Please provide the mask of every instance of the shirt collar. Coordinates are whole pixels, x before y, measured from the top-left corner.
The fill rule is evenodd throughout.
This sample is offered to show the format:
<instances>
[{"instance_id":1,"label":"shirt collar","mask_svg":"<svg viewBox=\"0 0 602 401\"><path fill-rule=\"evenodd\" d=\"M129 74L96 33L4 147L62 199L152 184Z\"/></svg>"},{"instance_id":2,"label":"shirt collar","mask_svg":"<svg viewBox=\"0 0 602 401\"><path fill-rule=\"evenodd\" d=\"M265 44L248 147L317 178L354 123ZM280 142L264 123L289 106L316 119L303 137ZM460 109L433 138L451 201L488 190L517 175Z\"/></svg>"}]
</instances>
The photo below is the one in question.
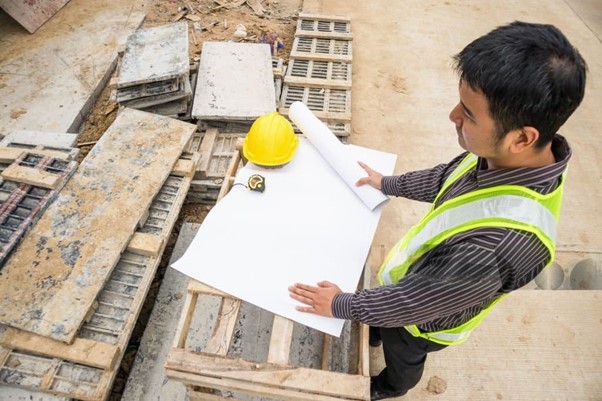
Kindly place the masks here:
<instances>
[{"instance_id":1,"label":"shirt collar","mask_svg":"<svg viewBox=\"0 0 602 401\"><path fill-rule=\"evenodd\" d=\"M556 134L552 142L552 151L557 162L546 166L533 168L529 167L513 169L508 169L486 170L487 163L485 159L479 157L476 172L476 178L479 188L488 187L508 184L526 186L530 187L534 186L547 185L551 182L557 180L566 169L568 163L572 155L572 151L567 141L563 136Z\"/></svg>"}]
</instances>

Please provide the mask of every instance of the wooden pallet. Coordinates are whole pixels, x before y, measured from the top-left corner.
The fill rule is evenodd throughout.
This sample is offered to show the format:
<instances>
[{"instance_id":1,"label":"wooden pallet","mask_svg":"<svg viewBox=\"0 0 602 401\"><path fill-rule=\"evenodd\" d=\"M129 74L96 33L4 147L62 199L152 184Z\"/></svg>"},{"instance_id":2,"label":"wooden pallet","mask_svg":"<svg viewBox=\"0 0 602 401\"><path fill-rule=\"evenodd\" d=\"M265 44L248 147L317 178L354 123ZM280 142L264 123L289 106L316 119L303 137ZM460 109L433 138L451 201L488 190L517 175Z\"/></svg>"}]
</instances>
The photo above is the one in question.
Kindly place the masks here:
<instances>
[{"instance_id":1,"label":"wooden pallet","mask_svg":"<svg viewBox=\"0 0 602 401\"><path fill-rule=\"evenodd\" d=\"M45 153L38 151L34 153L18 148L0 148L1 162L7 162L14 158L14 162L2 171L2 179L0 179L0 272L6 260L25 234L41 216L48 205L56 196L65 183L73 174L78 166L76 162L54 157L53 155L64 156L58 152Z\"/></svg>"},{"instance_id":2,"label":"wooden pallet","mask_svg":"<svg viewBox=\"0 0 602 401\"><path fill-rule=\"evenodd\" d=\"M296 101L301 101L320 119L327 121L351 122L351 90L341 89L332 89L318 88L303 86L297 86L285 85L282 95L282 106L278 111L284 115L288 115L290 105Z\"/></svg>"},{"instance_id":3,"label":"wooden pallet","mask_svg":"<svg viewBox=\"0 0 602 401\"><path fill-rule=\"evenodd\" d=\"M300 13L297 23L296 36L306 36L333 39L353 40L353 35L351 32L350 21L349 17L320 14L316 14Z\"/></svg>"},{"instance_id":4,"label":"wooden pallet","mask_svg":"<svg viewBox=\"0 0 602 401\"><path fill-rule=\"evenodd\" d=\"M292 58L298 59L341 62L352 63L352 44L351 40L321 38L301 36L296 36L293 42L292 49L290 56Z\"/></svg>"},{"instance_id":5,"label":"wooden pallet","mask_svg":"<svg viewBox=\"0 0 602 401\"><path fill-rule=\"evenodd\" d=\"M208 128L203 136L200 149L201 159L197 167L186 201L188 203L215 204L216 202L231 160L237 152L236 147L236 142L244 137L247 133L222 132L216 128Z\"/></svg>"},{"instance_id":6,"label":"wooden pallet","mask_svg":"<svg viewBox=\"0 0 602 401\"><path fill-rule=\"evenodd\" d=\"M303 60L292 59L289 63L284 81L287 84L295 86L300 85L317 88L333 88L350 89L352 84L352 75L351 64L347 63L340 63L329 61Z\"/></svg>"},{"instance_id":7,"label":"wooden pallet","mask_svg":"<svg viewBox=\"0 0 602 401\"><path fill-rule=\"evenodd\" d=\"M307 105L319 119L323 121L340 140L345 140L351 133L351 127L352 43L353 37L349 18L341 16L300 13L289 62L284 78L284 83L279 100L279 112L284 115L288 115L290 105L296 101L301 101Z\"/></svg>"},{"instance_id":8,"label":"wooden pallet","mask_svg":"<svg viewBox=\"0 0 602 401\"><path fill-rule=\"evenodd\" d=\"M26 333L15 329L0 329L0 385L10 385L76 399L95 401L105 400L108 396L133 329L153 279L169 236L172 230L187 192L200 156L196 150L184 154L152 202L145 219L141 224L97 298L93 312L78 332L76 340L70 345ZM198 141L192 141L190 145L198 149Z\"/></svg>"},{"instance_id":9,"label":"wooden pallet","mask_svg":"<svg viewBox=\"0 0 602 401\"><path fill-rule=\"evenodd\" d=\"M225 396L219 392L235 392L282 400L324 401L345 400L369 400L369 380L368 327L362 324L359 330L359 340L357 345L358 363L355 374L328 371L331 336L325 336L321 370L290 365L289 360L293 329L293 321L274 315L267 357L263 362L250 361L228 355L242 301L194 280L190 280L183 310L174 340L174 345L167 358L166 367L166 377L182 382L187 386L189 399L194 400L226 400ZM188 349L186 344L192 325L194 315L199 312L196 308L198 299L204 296L219 297L221 303L212 334L201 353ZM231 160L218 200L222 198L230 189L234 181L235 173L243 161L239 151ZM364 275L364 283L368 287L369 275ZM237 399L229 394L227 399Z\"/></svg>"}]
</instances>

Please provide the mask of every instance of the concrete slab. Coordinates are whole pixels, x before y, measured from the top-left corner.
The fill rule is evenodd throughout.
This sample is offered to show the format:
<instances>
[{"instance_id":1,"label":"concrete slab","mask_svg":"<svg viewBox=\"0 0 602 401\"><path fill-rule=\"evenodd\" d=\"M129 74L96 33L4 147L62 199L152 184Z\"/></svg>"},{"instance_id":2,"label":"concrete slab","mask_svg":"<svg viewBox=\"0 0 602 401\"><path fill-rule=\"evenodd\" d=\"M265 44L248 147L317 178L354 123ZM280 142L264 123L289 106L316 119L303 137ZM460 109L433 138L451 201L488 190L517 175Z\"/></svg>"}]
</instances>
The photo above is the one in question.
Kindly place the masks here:
<instances>
[{"instance_id":1,"label":"concrete slab","mask_svg":"<svg viewBox=\"0 0 602 401\"><path fill-rule=\"evenodd\" d=\"M0 0L0 7L3 9L25 28L28 32L33 33L67 3L70 1L68 0L47 0L43 2L32 2L9 0Z\"/></svg>"},{"instance_id":2,"label":"concrete slab","mask_svg":"<svg viewBox=\"0 0 602 401\"><path fill-rule=\"evenodd\" d=\"M126 39L141 23L144 17L140 3L132 0L117 2L105 0L91 2L84 0L72 0L52 18L32 35L21 29L3 13L1 23L0 62L0 132L11 129L58 132L76 132L110 74L116 61L117 51L124 44Z\"/></svg>"},{"instance_id":3,"label":"concrete slab","mask_svg":"<svg viewBox=\"0 0 602 401\"><path fill-rule=\"evenodd\" d=\"M188 36L188 26L186 22L179 22L150 28L140 29L129 36L127 40L118 79L118 88L126 87L145 83L161 81L184 76L188 78L189 68L188 49L189 45Z\"/></svg>"},{"instance_id":4,"label":"concrete slab","mask_svg":"<svg viewBox=\"0 0 602 401\"><path fill-rule=\"evenodd\" d=\"M253 120L265 113L275 111L276 105L270 48L268 44L237 43L229 42L204 42L202 51L198 76L198 83L193 104L192 117L204 120Z\"/></svg>"},{"instance_id":5,"label":"concrete slab","mask_svg":"<svg viewBox=\"0 0 602 401\"><path fill-rule=\"evenodd\" d=\"M73 133L60 133L36 131L15 130L11 130L4 133L5 135L0 142L0 146L8 146L11 144L22 144L36 146L40 145L44 146L60 148L67 148L72 147L76 144L77 138L77 134Z\"/></svg>"}]
</instances>

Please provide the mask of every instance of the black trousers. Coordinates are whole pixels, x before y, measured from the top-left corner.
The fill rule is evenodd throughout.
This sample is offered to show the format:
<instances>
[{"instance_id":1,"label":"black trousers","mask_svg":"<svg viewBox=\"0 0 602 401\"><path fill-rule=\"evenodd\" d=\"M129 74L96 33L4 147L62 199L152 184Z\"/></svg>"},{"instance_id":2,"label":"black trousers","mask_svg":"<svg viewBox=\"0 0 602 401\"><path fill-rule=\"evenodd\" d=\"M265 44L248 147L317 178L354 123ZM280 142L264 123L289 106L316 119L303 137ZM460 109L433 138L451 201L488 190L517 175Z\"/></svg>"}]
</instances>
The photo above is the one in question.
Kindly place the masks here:
<instances>
[{"instance_id":1,"label":"black trousers","mask_svg":"<svg viewBox=\"0 0 602 401\"><path fill-rule=\"evenodd\" d=\"M402 393L403 394L415 386L420 380L423 374L425 364L428 353L440 350L447 347L419 337L413 337L404 327L396 328L382 328L370 327L370 338L375 339L381 338L382 342L386 366L377 377L373 379L373 384L380 388Z\"/></svg>"}]
</instances>

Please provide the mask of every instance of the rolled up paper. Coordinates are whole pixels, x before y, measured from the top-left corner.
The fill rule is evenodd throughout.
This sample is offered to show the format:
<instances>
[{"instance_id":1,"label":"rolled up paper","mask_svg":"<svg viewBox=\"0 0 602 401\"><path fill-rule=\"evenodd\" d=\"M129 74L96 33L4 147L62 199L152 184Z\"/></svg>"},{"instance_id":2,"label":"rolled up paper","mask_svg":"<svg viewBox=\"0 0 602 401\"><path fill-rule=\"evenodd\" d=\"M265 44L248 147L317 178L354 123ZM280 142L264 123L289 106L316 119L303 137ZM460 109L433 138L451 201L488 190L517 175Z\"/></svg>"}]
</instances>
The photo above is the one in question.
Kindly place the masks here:
<instances>
[{"instance_id":1,"label":"rolled up paper","mask_svg":"<svg viewBox=\"0 0 602 401\"><path fill-rule=\"evenodd\" d=\"M366 172L351 155L347 150L347 146L340 142L328 127L314 115L304 103L298 101L291 104L289 110L289 117L301 131L310 142L350 188L369 209L373 210L382 203L387 201L388 197L379 190L367 184L359 187L355 185L360 178L368 176Z\"/></svg>"}]
</instances>

